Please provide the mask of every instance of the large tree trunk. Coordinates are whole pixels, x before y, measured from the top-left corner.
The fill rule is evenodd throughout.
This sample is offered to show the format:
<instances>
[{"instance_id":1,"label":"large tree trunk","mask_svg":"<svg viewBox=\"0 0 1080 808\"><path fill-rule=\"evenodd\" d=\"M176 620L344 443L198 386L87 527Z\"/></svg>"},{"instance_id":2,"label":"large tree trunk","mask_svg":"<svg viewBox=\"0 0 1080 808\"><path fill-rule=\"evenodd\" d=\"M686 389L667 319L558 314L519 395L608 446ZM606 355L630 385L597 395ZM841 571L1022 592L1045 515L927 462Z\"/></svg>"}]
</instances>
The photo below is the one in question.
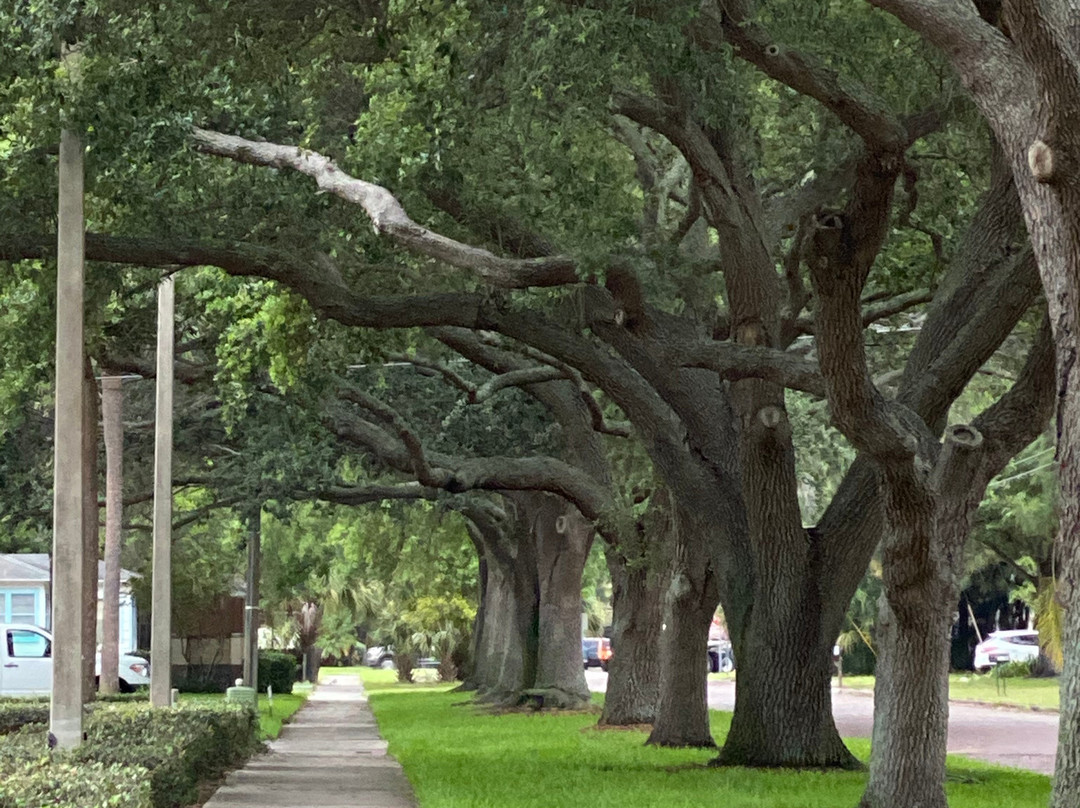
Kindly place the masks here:
<instances>
[{"instance_id":1,"label":"large tree trunk","mask_svg":"<svg viewBox=\"0 0 1080 808\"><path fill-rule=\"evenodd\" d=\"M533 532L536 540L539 593L538 628L538 649L535 682L525 693L541 707L563 709L582 709L590 703L590 694L584 675L581 646L581 583L584 566L592 541L593 529L574 508L558 498L543 494L534 509Z\"/></svg>"},{"instance_id":2,"label":"large tree trunk","mask_svg":"<svg viewBox=\"0 0 1080 808\"><path fill-rule=\"evenodd\" d=\"M840 738L833 719L831 697L832 641L826 640L818 620L776 622L776 613L766 600L756 602L752 618L739 642L735 645L737 696L731 727L716 763L722 765L827 767L856 768L859 764ZM790 570L790 574L815 587L820 581L810 581L807 573Z\"/></svg>"},{"instance_id":3,"label":"large tree trunk","mask_svg":"<svg viewBox=\"0 0 1080 808\"><path fill-rule=\"evenodd\" d=\"M528 567L519 567L511 563L502 563L489 558L485 605L485 621L476 657L475 680L479 700L492 703L511 703L516 701L519 693L534 682L536 661L536 611L537 601L535 580Z\"/></svg>"},{"instance_id":4,"label":"large tree trunk","mask_svg":"<svg viewBox=\"0 0 1080 808\"><path fill-rule=\"evenodd\" d=\"M1057 557L1061 560L1060 587L1065 619L1063 635L1064 665L1061 677L1061 714L1053 793L1051 803L1052 808L1073 808L1080 799L1080 365L1080 243L1074 242L1059 247L1068 257L1057 269L1057 320L1055 325L1058 389L1057 412L1059 499L1059 526L1056 542ZM1072 216L1080 216L1080 199L1073 199ZM1051 274L1044 271L1044 281L1050 290Z\"/></svg>"},{"instance_id":5,"label":"large tree trunk","mask_svg":"<svg viewBox=\"0 0 1080 808\"><path fill-rule=\"evenodd\" d=\"M505 536L483 535L483 541L487 574L482 610L485 618L476 649L474 678L478 701L497 704L514 704L523 690L533 684L536 678L539 590L536 574L535 550L526 520L517 517L509 534Z\"/></svg>"},{"instance_id":6,"label":"large tree trunk","mask_svg":"<svg viewBox=\"0 0 1080 808\"><path fill-rule=\"evenodd\" d=\"M909 617L900 621L883 596L877 626L878 654L874 700L873 758L870 777L859 808L892 808L896 806L918 806L922 808L944 808L947 804L944 788L948 714L948 687L950 614L937 603L912 604Z\"/></svg>"},{"instance_id":7,"label":"large tree trunk","mask_svg":"<svg viewBox=\"0 0 1080 808\"><path fill-rule=\"evenodd\" d=\"M889 808L896 805L917 805L926 808L945 808L947 802L944 790L948 723L948 674L950 658L950 632L971 521L989 481L1017 451L1033 439L1052 404L1052 357L1046 328L1036 340L1023 372L1011 391L977 419L976 426L956 425L947 428L943 446L927 478L916 487L903 461L883 468L888 532L883 545L883 577L885 586L878 626L879 647L873 741L869 781L859 808Z\"/></svg>"},{"instance_id":8,"label":"large tree trunk","mask_svg":"<svg viewBox=\"0 0 1080 808\"><path fill-rule=\"evenodd\" d=\"M718 602L718 586L711 555L710 531L716 528L699 515L688 514L676 504L670 577L663 597L660 651L661 679L656 718L647 744L674 747L715 747L715 742L710 731L707 703L707 653L708 633Z\"/></svg>"},{"instance_id":9,"label":"large tree trunk","mask_svg":"<svg viewBox=\"0 0 1080 808\"><path fill-rule=\"evenodd\" d=\"M461 683L456 690L464 692L474 691L478 688L476 676L476 662L479 650L482 646L486 612L485 607L487 600L487 560L483 553L482 546L476 545L479 554L478 569L478 586L479 594L477 610L473 622L473 627L469 649L469 657L460 668Z\"/></svg>"},{"instance_id":10,"label":"large tree trunk","mask_svg":"<svg viewBox=\"0 0 1080 808\"><path fill-rule=\"evenodd\" d=\"M103 375L101 384L102 392L102 415L106 456L106 519L104 559L105 565L102 599L102 656L99 689L101 693L118 693L120 568L122 541L123 476L123 431L122 420L123 398L121 377Z\"/></svg>"},{"instance_id":11,"label":"large tree trunk","mask_svg":"<svg viewBox=\"0 0 1080 808\"><path fill-rule=\"evenodd\" d=\"M659 695L661 610L659 597L660 577L658 570L651 569L647 559L630 565L620 554L619 548L608 548L608 561L613 587L612 659L609 664L609 676L600 725L621 726L654 723Z\"/></svg>"},{"instance_id":12,"label":"large tree trunk","mask_svg":"<svg viewBox=\"0 0 1080 808\"><path fill-rule=\"evenodd\" d=\"M921 3L913 0L871 0L872 4L888 10L948 56L995 133L1011 165L1046 296L1057 356L1056 363L1061 506L1057 544L1062 564L1066 608L1065 649L1058 755L1051 804L1057 808L1073 807L1080 799L1080 662L1075 651L1080 635L1080 611L1075 606L1080 560L1080 470L1080 389L1076 364L1080 354L1080 187L1077 182L1080 157L1078 60L1075 45L1075 8L1061 0L1034 3L1017 0L980 5L984 20L980 21L971 6ZM999 25L1009 33L1007 37L991 29ZM986 12L994 4L1002 16Z\"/></svg>"},{"instance_id":13,"label":"large tree trunk","mask_svg":"<svg viewBox=\"0 0 1080 808\"><path fill-rule=\"evenodd\" d=\"M959 588L957 581L963 562L963 546L970 530L969 517L981 499L986 480L974 485L971 472L962 473L949 457L966 458L975 466L981 457L975 451L983 440L974 429L972 443L949 441L937 461L936 478L952 473L945 491L932 483L915 489L889 467L885 469L887 535L883 543L883 577L885 588L879 611L874 724L870 776L859 808L889 808L896 805L947 808L944 786L947 743L950 628Z\"/></svg>"},{"instance_id":14,"label":"large tree trunk","mask_svg":"<svg viewBox=\"0 0 1080 808\"><path fill-rule=\"evenodd\" d=\"M831 652L836 633L827 629L839 623L841 614L823 614L823 588L827 586L817 534L802 528L795 487L794 457L790 426L780 398L772 400L743 421L743 476L752 551L752 589L750 603L738 603L739 595L729 587L725 603L737 664L737 698L731 726L717 765L858 767L836 730L831 707ZM769 390L750 391L757 395L744 408L757 401L769 401Z\"/></svg>"}]
</instances>

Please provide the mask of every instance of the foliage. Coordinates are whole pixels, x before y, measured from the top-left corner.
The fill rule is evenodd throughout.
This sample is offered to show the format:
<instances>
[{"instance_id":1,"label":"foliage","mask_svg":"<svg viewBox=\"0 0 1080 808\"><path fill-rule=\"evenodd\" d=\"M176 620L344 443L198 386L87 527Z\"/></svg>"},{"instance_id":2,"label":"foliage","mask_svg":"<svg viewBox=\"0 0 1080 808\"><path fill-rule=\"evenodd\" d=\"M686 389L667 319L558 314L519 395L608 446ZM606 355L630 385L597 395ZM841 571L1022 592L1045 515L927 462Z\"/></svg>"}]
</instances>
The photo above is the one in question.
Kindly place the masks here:
<instances>
[{"instance_id":1,"label":"foliage","mask_svg":"<svg viewBox=\"0 0 1080 808\"><path fill-rule=\"evenodd\" d=\"M403 637L406 653L411 646L422 656L429 641L421 637L413 644L413 633L437 630L442 623L441 610L466 633L474 611L477 557L458 516L425 503L406 507L390 502L368 509L298 503L287 510L287 519L264 517L263 603L276 634L285 640L296 635L295 623L302 603L312 601L323 604L318 643L324 653L340 661L350 657L362 635L368 644L394 645L400 654L395 633ZM420 616L397 629L404 610L420 608Z\"/></svg>"},{"instance_id":2,"label":"foliage","mask_svg":"<svg viewBox=\"0 0 1080 808\"><path fill-rule=\"evenodd\" d=\"M50 759L47 755L42 754L32 759L7 762L0 756L0 808L23 808L27 806L54 806L58 808L151 808L154 804L151 797L151 784L144 769L137 766L93 762L73 763Z\"/></svg>"},{"instance_id":3,"label":"foliage","mask_svg":"<svg viewBox=\"0 0 1080 808\"><path fill-rule=\"evenodd\" d=\"M9 792L13 801L0 804L16 806L41 804L141 806L152 805L156 808L178 808L195 802L198 784L246 758L255 749L255 715L250 709L233 705L211 705L195 703L167 710L150 708L147 704L118 704L94 708L86 722L87 741L75 748L47 755L45 724L33 724L0 740L1 751L10 743L16 748L15 754L0 752L0 767L9 767L0 781L0 790L5 789L15 776L26 775L26 794L36 794L41 801L15 802L15 792ZM131 803L122 801L121 794L132 793ZM55 793L56 803L48 802L44 795ZM78 790L85 773L85 791ZM47 705L38 705L47 712Z\"/></svg>"},{"instance_id":4,"label":"foliage","mask_svg":"<svg viewBox=\"0 0 1080 808\"><path fill-rule=\"evenodd\" d=\"M267 687L271 687L274 694L291 694L299 671L299 663L293 654L273 650L263 649L259 651L258 680L257 688L261 692L265 692Z\"/></svg>"},{"instance_id":5,"label":"foliage","mask_svg":"<svg viewBox=\"0 0 1080 808\"><path fill-rule=\"evenodd\" d=\"M1056 670L1062 670L1064 647L1064 610L1059 598L1057 578L1042 578L1039 583L1038 593L1034 604L1035 618L1035 625L1039 632L1039 640L1042 651Z\"/></svg>"},{"instance_id":6,"label":"foliage","mask_svg":"<svg viewBox=\"0 0 1080 808\"><path fill-rule=\"evenodd\" d=\"M1038 659L1035 660L1016 660L997 665L990 671L990 675L999 679L1024 678L1029 678L1035 674Z\"/></svg>"},{"instance_id":7,"label":"foliage","mask_svg":"<svg viewBox=\"0 0 1080 808\"><path fill-rule=\"evenodd\" d=\"M143 705L119 707L95 713L87 728L88 740L70 753L73 759L144 767L149 771L154 808L188 805L196 799L198 782L212 777L244 759L255 749L255 714L248 708L235 705L182 704L171 710L153 709Z\"/></svg>"},{"instance_id":8,"label":"foliage","mask_svg":"<svg viewBox=\"0 0 1080 808\"><path fill-rule=\"evenodd\" d=\"M50 713L49 703L42 701L31 701L18 699L0 701L0 736L15 732L25 725L34 724L48 725Z\"/></svg>"},{"instance_id":9,"label":"foliage","mask_svg":"<svg viewBox=\"0 0 1080 808\"><path fill-rule=\"evenodd\" d=\"M438 674L440 681L455 681L459 670L456 660L463 660L467 656L476 608L459 595L449 598L429 596L418 598L405 617L420 629L416 633L422 637L421 650L438 659Z\"/></svg>"},{"instance_id":10,"label":"foliage","mask_svg":"<svg viewBox=\"0 0 1080 808\"><path fill-rule=\"evenodd\" d=\"M845 674L861 675L872 674L875 670L877 655L874 643L874 634L883 587L880 561L871 561L870 568L858 588L849 606L845 621L845 627L836 641L844 655L843 664Z\"/></svg>"},{"instance_id":11,"label":"foliage","mask_svg":"<svg viewBox=\"0 0 1080 808\"><path fill-rule=\"evenodd\" d=\"M295 687L292 693L274 693L272 702L266 698L264 693L259 694L258 702L259 740L274 740L280 735L282 728L303 705L312 690L309 684ZM181 703L208 705L220 705L224 700L224 693L214 694L181 694Z\"/></svg>"}]
</instances>

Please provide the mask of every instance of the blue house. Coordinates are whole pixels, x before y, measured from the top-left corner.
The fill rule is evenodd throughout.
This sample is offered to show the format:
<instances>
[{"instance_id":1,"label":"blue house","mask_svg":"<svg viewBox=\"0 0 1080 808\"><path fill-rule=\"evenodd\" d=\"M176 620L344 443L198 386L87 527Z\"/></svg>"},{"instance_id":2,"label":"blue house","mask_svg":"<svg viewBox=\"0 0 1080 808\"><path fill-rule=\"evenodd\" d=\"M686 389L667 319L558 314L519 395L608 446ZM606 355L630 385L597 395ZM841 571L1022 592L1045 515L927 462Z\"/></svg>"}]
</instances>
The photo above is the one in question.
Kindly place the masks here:
<instances>
[{"instance_id":1,"label":"blue house","mask_svg":"<svg viewBox=\"0 0 1080 808\"><path fill-rule=\"evenodd\" d=\"M30 623L51 630L51 564L49 554L21 553L17 554L0 554L0 623ZM137 574L127 570L121 570L120 615L120 652L130 652L136 648L136 610L131 590L131 581ZM102 611L101 600L103 592L104 562L98 562L98 641L101 641Z\"/></svg>"}]
</instances>

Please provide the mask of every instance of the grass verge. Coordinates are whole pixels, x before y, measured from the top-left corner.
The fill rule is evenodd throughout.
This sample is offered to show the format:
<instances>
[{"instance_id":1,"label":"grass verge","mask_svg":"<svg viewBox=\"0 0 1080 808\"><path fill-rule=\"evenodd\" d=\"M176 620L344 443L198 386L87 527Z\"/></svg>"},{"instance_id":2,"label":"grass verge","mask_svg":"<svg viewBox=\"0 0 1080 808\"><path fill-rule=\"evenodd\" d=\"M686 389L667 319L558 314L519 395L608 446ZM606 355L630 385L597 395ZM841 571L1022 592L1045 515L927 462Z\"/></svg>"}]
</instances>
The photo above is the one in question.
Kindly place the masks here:
<instances>
[{"instance_id":1,"label":"grass verge","mask_svg":"<svg viewBox=\"0 0 1080 808\"><path fill-rule=\"evenodd\" d=\"M382 733L414 786L421 808L556 808L585 805L595 808L707 808L849 808L857 803L865 786L866 773L706 768L714 753L710 751L645 748L645 733L637 731L598 731L595 712L558 715L526 713L491 715L473 707L465 694L449 692L450 686L398 685L391 671L360 670ZM1048 802L1050 778L950 757L948 792L951 808L1041 808ZM719 742L724 738L731 714L712 712L713 732ZM849 747L865 761L869 752L868 740L850 740Z\"/></svg>"},{"instance_id":2,"label":"grass verge","mask_svg":"<svg viewBox=\"0 0 1080 808\"><path fill-rule=\"evenodd\" d=\"M1057 678L997 678L993 674L953 673L950 677L950 699L976 701L995 705L1054 710L1059 709L1059 683ZM873 690L875 680L873 676L844 676L844 688Z\"/></svg>"},{"instance_id":3,"label":"grass verge","mask_svg":"<svg viewBox=\"0 0 1080 808\"><path fill-rule=\"evenodd\" d=\"M397 671L393 669L386 670L373 668L366 666L343 666L341 667L321 667L318 675L321 682L327 677L344 675L361 676L365 682L369 681L385 684L397 682ZM437 670L428 668L415 668L412 672L415 684L422 685L437 684Z\"/></svg>"},{"instance_id":4,"label":"grass verge","mask_svg":"<svg viewBox=\"0 0 1080 808\"><path fill-rule=\"evenodd\" d=\"M297 683L294 687L294 692L290 694L274 694L272 705L264 694L260 694L258 701L259 733L259 740L274 740L280 735L282 727L302 705L311 691L311 684ZM180 701L188 703L224 701L224 694L180 694Z\"/></svg>"}]
</instances>

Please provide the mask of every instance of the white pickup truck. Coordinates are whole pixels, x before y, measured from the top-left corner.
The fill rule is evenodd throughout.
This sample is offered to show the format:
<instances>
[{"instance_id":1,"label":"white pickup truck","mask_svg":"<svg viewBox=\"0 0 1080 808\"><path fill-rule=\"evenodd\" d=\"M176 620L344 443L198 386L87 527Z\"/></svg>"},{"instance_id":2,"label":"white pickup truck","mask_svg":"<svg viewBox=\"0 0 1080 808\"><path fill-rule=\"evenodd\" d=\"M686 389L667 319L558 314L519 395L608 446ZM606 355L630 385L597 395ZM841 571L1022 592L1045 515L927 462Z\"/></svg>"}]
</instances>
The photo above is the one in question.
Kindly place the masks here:
<instances>
[{"instance_id":1,"label":"white pickup truck","mask_svg":"<svg viewBox=\"0 0 1080 808\"><path fill-rule=\"evenodd\" d=\"M30 624L14 624L0 624L0 696L29 696L50 695L52 686L52 635L46 630ZM132 692L138 685L149 685L149 664L146 659L121 653L119 665L119 683L121 692ZM101 663L99 651L96 662L96 673L100 675Z\"/></svg>"}]
</instances>

